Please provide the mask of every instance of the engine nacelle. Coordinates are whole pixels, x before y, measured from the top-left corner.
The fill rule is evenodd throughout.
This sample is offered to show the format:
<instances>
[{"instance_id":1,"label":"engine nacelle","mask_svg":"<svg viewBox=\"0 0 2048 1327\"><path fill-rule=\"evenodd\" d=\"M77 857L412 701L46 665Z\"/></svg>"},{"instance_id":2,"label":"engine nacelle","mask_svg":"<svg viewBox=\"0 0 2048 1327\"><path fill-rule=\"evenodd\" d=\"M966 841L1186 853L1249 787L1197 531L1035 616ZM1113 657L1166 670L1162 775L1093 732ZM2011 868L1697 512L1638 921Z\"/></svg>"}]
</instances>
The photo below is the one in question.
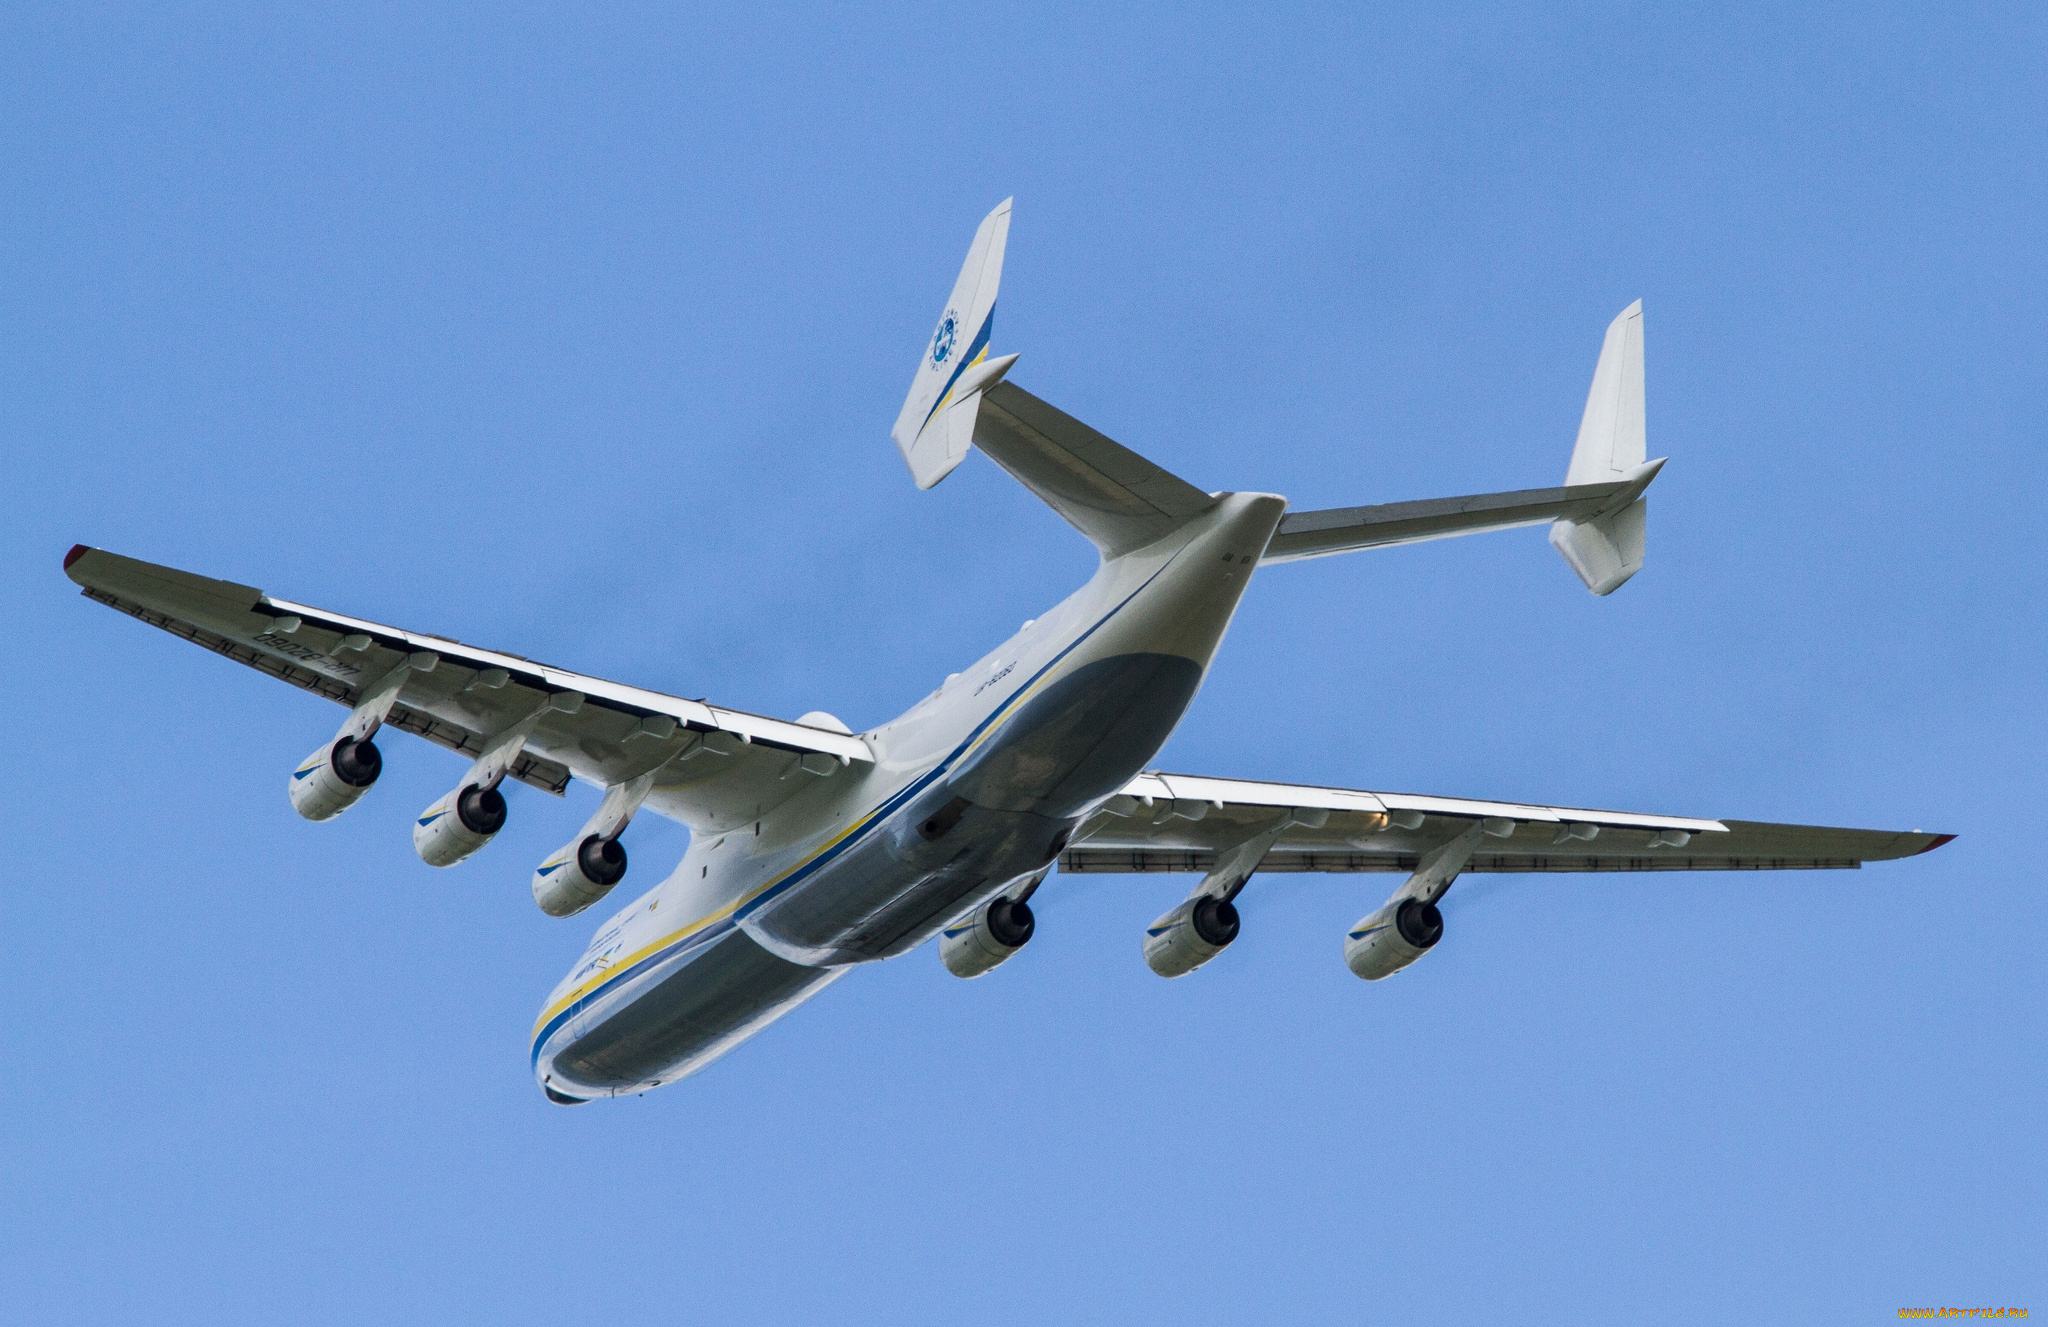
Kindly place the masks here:
<instances>
[{"instance_id":1,"label":"engine nacelle","mask_svg":"<svg viewBox=\"0 0 2048 1327\"><path fill-rule=\"evenodd\" d=\"M971 915L946 928L941 934L940 953L946 968L956 977L973 978L985 974L1017 953L1031 938L1035 930L1035 917L1027 903L999 897Z\"/></svg>"},{"instance_id":2,"label":"engine nacelle","mask_svg":"<svg viewBox=\"0 0 2048 1327\"><path fill-rule=\"evenodd\" d=\"M625 876L628 856L619 841L591 834L562 848L539 866L531 883L535 901L549 916L564 917L575 915L603 898Z\"/></svg>"},{"instance_id":3,"label":"engine nacelle","mask_svg":"<svg viewBox=\"0 0 2048 1327\"><path fill-rule=\"evenodd\" d=\"M439 799L418 817L411 836L420 858L434 867L449 867L465 859L485 845L506 824L507 808L503 795L496 787L485 789L467 783Z\"/></svg>"},{"instance_id":4,"label":"engine nacelle","mask_svg":"<svg viewBox=\"0 0 2048 1327\"><path fill-rule=\"evenodd\" d=\"M1240 917L1233 903L1207 895L1187 900L1155 921L1146 931L1143 947L1144 959L1156 974L1170 978L1186 975L1215 957L1239 935Z\"/></svg>"},{"instance_id":5,"label":"engine nacelle","mask_svg":"<svg viewBox=\"0 0 2048 1327\"><path fill-rule=\"evenodd\" d=\"M1359 978L1378 981L1408 966L1434 946L1443 934L1443 918L1435 905L1412 897L1388 904L1364 918L1348 931L1344 952L1347 965Z\"/></svg>"},{"instance_id":6,"label":"engine nacelle","mask_svg":"<svg viewBox=\"0 0 2048 1327\"><path fill-rule=\"evenodd\" d=\"M343 737L317 750L293 773L287 789L293 808L309 820L324 821L335 817L359 800L381 775L382 755L372 741Z\"/></svg>"}]
</instances>

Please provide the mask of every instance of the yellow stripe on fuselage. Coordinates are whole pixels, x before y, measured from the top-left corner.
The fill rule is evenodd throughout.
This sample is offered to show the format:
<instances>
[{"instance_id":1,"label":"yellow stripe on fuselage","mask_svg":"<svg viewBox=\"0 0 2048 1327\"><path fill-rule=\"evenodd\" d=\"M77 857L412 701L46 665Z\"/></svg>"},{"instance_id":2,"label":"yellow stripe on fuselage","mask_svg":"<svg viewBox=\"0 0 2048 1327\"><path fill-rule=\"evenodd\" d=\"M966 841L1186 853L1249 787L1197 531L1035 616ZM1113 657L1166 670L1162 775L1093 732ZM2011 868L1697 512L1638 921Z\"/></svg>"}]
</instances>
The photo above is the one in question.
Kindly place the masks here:
<instances>
[{"instance_id":1,"label":"yellow stripe on fuselage","mask_svg":"<svg viewBox=\"0 0 2048 1327\"><path fill-rule=\"evenodd\" d=\"M816 851L752 892L644 946L589 978L543 1010L534 1027L535 1034L563 1010L602 985L607 978L632 967L645 959L694 935L711 925L728 918L759 895L809 865L849 836L871 823L881 809L877 809L818 847Z\"/></svg>"}]
</instances>

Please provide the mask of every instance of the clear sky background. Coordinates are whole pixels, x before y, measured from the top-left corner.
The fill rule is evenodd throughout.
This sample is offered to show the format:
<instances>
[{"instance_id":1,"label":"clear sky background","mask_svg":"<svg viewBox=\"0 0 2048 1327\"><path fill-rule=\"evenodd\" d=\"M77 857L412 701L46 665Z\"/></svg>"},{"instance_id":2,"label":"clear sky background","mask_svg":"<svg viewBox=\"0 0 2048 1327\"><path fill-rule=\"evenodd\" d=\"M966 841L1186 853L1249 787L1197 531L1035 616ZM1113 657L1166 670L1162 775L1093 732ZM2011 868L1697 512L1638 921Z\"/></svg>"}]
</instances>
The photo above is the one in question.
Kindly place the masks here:
<instances>
[{"instance_id":1,"label":"clear sky background","mask_svg":"<svg viewBox=\"0 0 2048 1327\"><path fill-rule=\"evenodd\" d=\"M8 874L0 933L6 1088L0 1099L0 1317L23 1322L1879 1322L1906 1305L2048 1305L2042 863L2045 36L2038 6L1119 7L519 8L12 6L0 21L0 309ZM1084 579L1093 550L985 459L919 495L886 434L977 220L1017 197L995 350L1023 352L1018 381L1204 488L1273 490L1313 508L1560 483L1605 323L1644 298L1653 489L1648 567L1610 600L1591 599L1535 529L1264 571L1163 765L1170 770L1631 809L1960 833L1941 853L1852 873L1467 879L1448 894L1446 941L1398 980L1363 985L1340 962L1341 932L1398 883L1389 876L1255 879L1239 944L1188 980L1154 978L1137 942L1185 878L1054 878L1030 949L984 981L956 982L929 950L858 972L697 1080L576 1111L547 1106L526 1067L531 1017L601 917L550 921L528 899L529 872L595 805L517 789L502 839L447 873L414 858L407 822L460 772L450 754L394 733L375 794L327 826L291 813L285 777L342 712L79 598L58 563L76 540L655 688L785 717L823 707L859 728L891 717ZM627 835L641 886L681 855L684 831L647 815Z\"/></svg>"}]
</instances>

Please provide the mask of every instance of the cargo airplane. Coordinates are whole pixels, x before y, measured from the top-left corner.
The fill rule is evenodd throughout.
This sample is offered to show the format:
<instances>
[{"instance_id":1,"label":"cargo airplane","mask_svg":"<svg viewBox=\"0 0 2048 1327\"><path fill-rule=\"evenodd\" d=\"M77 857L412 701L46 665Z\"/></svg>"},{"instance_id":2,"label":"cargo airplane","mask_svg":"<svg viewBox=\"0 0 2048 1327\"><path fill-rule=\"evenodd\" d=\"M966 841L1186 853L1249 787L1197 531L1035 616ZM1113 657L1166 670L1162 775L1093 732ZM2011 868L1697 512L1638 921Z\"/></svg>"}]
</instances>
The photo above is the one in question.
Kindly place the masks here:
<instances>
[{"instance_id":1,"label":"cargo airplane","mask_svg":"<svg viewBox=\"0 0 2048 1327\"><path fill-rule=\"evenodd\" d=\"M507 780L559 796L573 778L603 790L596 812L532 873L532 897L547 915L571 918L605 900L628 873L622 831L643 806L688 826L690 846L669 876L608 918L542 1007L530 1040L531 1069L548 1099L564 1105L647 1090L693 1074L859 965L903 954L933 939L948 971L973 979L1014 958L1035 935L1031 898L1053 872L1184 873L1199 881L1141 936L1142 957L1161 977L1183 977L1223 954L1241 930L1235 898L1261 872L1384 872L1403 877L1397 890L1341 937L1344 960L1361 979L1386 979L1429 953L1444 932L1438 901L1461 873L1847 868L1928 851L1953 837L1631 813L1157 772L1151 763L1188 708L1255 573L1276 564L1535 523L1593 594L1606 596L1641 569L1648 488L1665 462L1645 459L1642 306L1630 305L1608 327L1562 487L1298 512L1277 494L1203 491L1012 383L1016 355L991 356L992 321L1012 208L1006 200L982 222L892 432L919 489L933 487L978 448L1096 546L1100 565L1083 587L896 718L859 734L823 711L783 721L611 681L270 596L259 591L78 545L63 564L87 597L345 707L348 718L289 775L291 805L314 822L337 817L374 787L384 760L374 736L387 727L419 735L468 762L451 789L414 818L412 842L427 864L449 868L481 850L507 824Z\"/></svg>"}]
</instances>

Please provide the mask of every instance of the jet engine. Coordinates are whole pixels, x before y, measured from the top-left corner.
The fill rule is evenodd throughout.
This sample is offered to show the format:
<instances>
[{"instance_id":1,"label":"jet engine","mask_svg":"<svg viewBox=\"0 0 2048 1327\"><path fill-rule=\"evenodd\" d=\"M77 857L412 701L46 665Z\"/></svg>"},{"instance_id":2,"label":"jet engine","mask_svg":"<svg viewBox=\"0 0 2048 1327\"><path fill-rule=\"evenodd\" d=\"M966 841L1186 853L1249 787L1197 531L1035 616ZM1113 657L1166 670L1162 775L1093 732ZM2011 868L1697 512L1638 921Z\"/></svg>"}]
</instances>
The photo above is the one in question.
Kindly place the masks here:
<instances>
[{"instance_id":1,"label":"jet engine","mask_svg":"<svg viewBox=\"0 0 2048 1327\"><path fill-rule=\"evenodd\" d=\"M1348 932L1344 951L1347 964L1356 975L1367 980L1381 980L1414 962L1437 943L1443 932L1443 919L1436 905L1411 897L1390 902L1361 920Z\"/></svg>"},{"instance_id":2,"label":"jet engine","mask_svg":"<svg viewBox=\"0 0 2048 1327\"><path fill-rule=\"evenodd\" d=\"M355 803L378 779L382 766L381 753L372 741L343 737L313 753L292 775L288 789L293 809L309 820L324 821L335 817Z\"/></svg>"},{"instance_id":3,"label":"jet engine","mask_svg":"<svg viewBox=\"0 0 2048 1327\"><path fill-rule=\"evenodd\" d=\"M1216 956L1236 938L1240 929L1239 913L1232 902L1205 894L1187 900L1155 921L1146 931L1143 947L1144 959L1154 972L1168 979L1188 974Z\"/></svg>"},{"instance_id":4,"label":"jet engine","mask_svg":"<svg viewBox=\"0 0 2048 1327\"><path fill-rule=\"evenodd\" d=\"M424 862L436 867L448 867L462 861L483 847L506 824L507 808L503 794L495 787L483 788L466 783L438 800L418 817L412 835L416 850Z\"/></svg>"},{"instance_id":5,"label":"jet engine","mask_svg":"<svg viewBox=\"0 0 2048 1327\"><path fill-rule=\"evenodd\" d=\"M628 863L625 848L614 838L606 838L593 833L560 849L535 870L531 887L536 902L549 916L566 917L577 914L603 898L625 875Z\"/></svg>"},{"instance_id":6,"label":"jet engine","mask_svg":"<svg viewBox=\"0 0 2048 1327\"><path fill-rule=\"evenodd\" d=\"M1035 930L1035 916L1026 902L999 896L969 917L961 919L941 932L940 953L944 964L953 975L966 979L983 975L1014 955L1030 940Z\"/></svg>"}]
</instances>

